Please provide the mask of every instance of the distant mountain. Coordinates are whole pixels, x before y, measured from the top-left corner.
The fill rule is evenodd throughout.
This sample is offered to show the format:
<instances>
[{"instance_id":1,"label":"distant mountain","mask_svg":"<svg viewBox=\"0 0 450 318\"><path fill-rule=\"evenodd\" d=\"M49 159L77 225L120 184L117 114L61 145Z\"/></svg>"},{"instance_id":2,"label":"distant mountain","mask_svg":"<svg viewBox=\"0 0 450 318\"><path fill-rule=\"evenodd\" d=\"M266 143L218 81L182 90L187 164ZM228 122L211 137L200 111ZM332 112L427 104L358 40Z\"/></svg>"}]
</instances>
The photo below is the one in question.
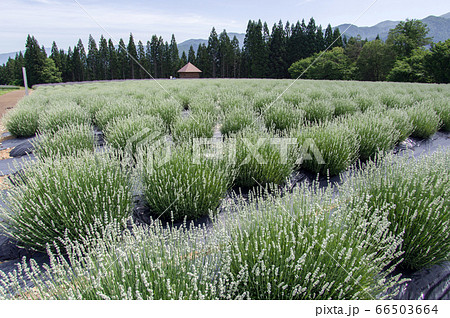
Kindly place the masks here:
<instances>
[{"instance_id":1,"label":"distant mountain","mask_svg":"<svg viewBox=\"0 0 450 318\"><path fill-rule=\"evenodd\" d=\"M180 56L182 55L183 51L185 51L187 56L189 50L191 45L192 45L196 53L197 51L197 49L200 44L206 44L207 46L208 41L204 39L190 39L188 40L187 40L178 44L178 48Z\"/></svg>"},{"instance_id":2,"label":"distant mountain","mask_svg":"<svg viewBox=\"0 0 450 318\"><path fill-rule=\"evenodd\" d=\"M13 52L9 53L1 53L0 56L0 65L1 65L5 64L10 57L13 58L15 58L16 53L19 53L17 52Z\"/></svg>"},{"instance_id":3,"label":"distant mountain","mask_svg":"<svg viewBox=\"0 0 450 318\"><path fill-rule=\"evenodd\" d=\"M190 39L185 41L178 44L178 49L181 57L183 51L185 51L187 56L190 46L192 45L196 53L199 45L199 44L203 44L207 45L208 41L209 40L203 39ZM231 41L235 35L236 37L239 41L240 48L244 47L243 46L245 35L244 33L227 33Z\"/></svg>"},{"instance_id":4,"label":"distant mountain","mask_svg":"<svg viewBox=\"0 0 450 318\"><path fill-rule=\"evenodd\" d=\"M1 65L5 64L8 60L10 58L14 59L17 53L18 54L19 52L18 50L18 52L2 53L0 53L0 65ZM48 57L51 53L51 48L45 48ZM24 54L24 51L22 51L22 54Z\"/></svg>"},{"instance_id":5,"label":"distant mountain","mask_svg":"<svg viewBox=\"0 0 450 318\"><path fill-rule=\"evenodd\" d=\"M447 13L440 16L440 17L448 19L450 19L450 12Z\"/></svg>"},{"instance_id":6,"label":"distant mountain","mask_svg":"<svg viewBox=\"0 0 450 318\"><path fill-rule=\"evenodd\" d=\"M440 17L430 16L422 20L426 24L427 24L430 29L428 36L432 37L433 42L438 43L436 42L445 41L450 38L450 12L445 15Z\"/></svg>"},{"instance_id":7,"label":"distant mountain","mask_svg":"<svg viewBox=\"0 0 450 318\"><path fill-rule=\"evenodd\" d=\"M394 28L400 21L391 21L387 20L370 27L358 27L353 25L347 24L343 24L336 27L340 29L341 33L345 31L349 27L345 34L348 37L360 35L362 39L366 39L371 40L375 39L378 34L382 40L386 40L390 29ZM440 41L444 41L450 38L450 12L445 14L438 17L436 16L429 16L421 20L423 22L429 27L430 31L428 36L432 38L435 43Z\"/></svg>"}]
</instances>

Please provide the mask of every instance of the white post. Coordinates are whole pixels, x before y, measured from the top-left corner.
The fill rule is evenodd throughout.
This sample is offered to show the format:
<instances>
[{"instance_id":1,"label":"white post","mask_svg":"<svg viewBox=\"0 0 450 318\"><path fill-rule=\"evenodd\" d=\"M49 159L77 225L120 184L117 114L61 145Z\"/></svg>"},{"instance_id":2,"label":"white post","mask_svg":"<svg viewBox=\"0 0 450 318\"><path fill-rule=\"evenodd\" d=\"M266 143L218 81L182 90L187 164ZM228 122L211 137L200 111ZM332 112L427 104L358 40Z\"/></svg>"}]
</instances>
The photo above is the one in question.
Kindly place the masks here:
<instances>
[{"instance_id":1,"label":"white post","mask_svg":"<svg viewBox=\"0 0 450 318\"><path fill-rule=\"evenodd\" d=\"M22 67L23 75L24 84L25 88L25 95L28 96L28 85L27 80L26 71L25 67Z\"/></svg>"}]
</instances>

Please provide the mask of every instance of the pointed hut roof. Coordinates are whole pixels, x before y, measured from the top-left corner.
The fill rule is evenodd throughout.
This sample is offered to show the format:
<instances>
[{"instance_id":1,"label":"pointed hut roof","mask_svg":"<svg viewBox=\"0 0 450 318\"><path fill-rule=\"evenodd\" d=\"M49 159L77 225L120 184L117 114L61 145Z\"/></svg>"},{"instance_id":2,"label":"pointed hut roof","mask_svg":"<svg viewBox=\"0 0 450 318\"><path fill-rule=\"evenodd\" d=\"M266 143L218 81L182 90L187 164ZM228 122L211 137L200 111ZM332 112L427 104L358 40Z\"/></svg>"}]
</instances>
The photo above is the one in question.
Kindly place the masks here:
<instances>
[{"instance_id":1,"label":"pointed hut roof","mask_svg":"<svg viewBox=\"0 0 450 318\"><path fill-rule=\"evenodd\" d=\"M176 72L181 73L201 73L203 72L191 63L189 62L183 67L179 70Z\"/></svg>"}]
</instances>

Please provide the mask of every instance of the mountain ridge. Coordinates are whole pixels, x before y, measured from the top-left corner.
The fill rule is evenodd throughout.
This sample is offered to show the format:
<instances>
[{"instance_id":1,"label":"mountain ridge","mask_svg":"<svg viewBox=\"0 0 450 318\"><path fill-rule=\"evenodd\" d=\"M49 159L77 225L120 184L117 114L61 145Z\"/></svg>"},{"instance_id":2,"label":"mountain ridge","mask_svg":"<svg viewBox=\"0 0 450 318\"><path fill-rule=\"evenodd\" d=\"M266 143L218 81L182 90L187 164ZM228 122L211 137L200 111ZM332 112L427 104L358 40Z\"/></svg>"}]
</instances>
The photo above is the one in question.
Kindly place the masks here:
<instances>
[{"instance_id":1,"label":"mountain ridge","mask_svg":"<svg viewBox=\"0 0 450 318\"><path fill-rule=\"evenodd\" d=\"M395 27L400 21L385 20L373 26L366 26L360 27L349 24L342 24L335 27L333 29L339 28L342 34L348 27L348 30L344 33L348 38L352 36L355 37L359 35L364 39L372 40L379 36L382 40L386 40L390 29ZM450 38L450 12L447 13L440 16L431 15L419 20L427 24L430 30L428 36L432 38L435 43L446 40Z\"/></svg>"}]
</instances>

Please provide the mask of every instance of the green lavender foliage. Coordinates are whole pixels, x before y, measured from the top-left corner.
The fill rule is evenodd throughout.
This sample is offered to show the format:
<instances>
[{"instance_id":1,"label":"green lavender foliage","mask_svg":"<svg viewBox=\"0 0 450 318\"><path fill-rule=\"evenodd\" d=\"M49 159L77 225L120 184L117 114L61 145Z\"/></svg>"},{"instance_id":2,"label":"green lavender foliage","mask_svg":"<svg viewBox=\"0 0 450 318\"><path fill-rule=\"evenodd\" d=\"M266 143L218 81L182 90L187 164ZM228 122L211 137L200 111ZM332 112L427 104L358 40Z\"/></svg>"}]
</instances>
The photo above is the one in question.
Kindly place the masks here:
<instances>
[{"instance_id":1,"label":"green lavender foliage","mask_svg":"<svg viewBox=\"0 0 450 318\"><path fill-rule=\"evenodd\" d=\"M116 103L108 105L107 107L102 108L96 112L94 120L95 125L101 130L105 129L108 124L117 118L121 118L126 117L134 113L139 113L139 110L137 106L133 105L133 102L129 102L122 100L117 100Z\"/></svg>"},{"instance_id":2,"label":"green lavender foliage","mask_svg":"<svg viewBox=\"0 0 450 318\"><path fill-rule=\"evenodd\" d=\"M118 117L109 122L105 128L104 131L105 140L114 148L121 150L127 150L134 154L138 145L144 145L152 141L161 137L164 133L164 123L160 118L147 115L133 114L126 117Z\"/></svg>"},{"instance_id":3,"label":"green lavender foliage","mask_svg":"<svg viewBox=\"0 0 450 318\"><path fill-rule=\"evenodd\" d=\"M380 102L388 108L401 108L409 105L405 98L403 94L399 94L394 91L388 90L384 90L379 96L379 98Z\"/></svg>"},{"instance_id":4,"label":"green lavender foliage","mask_svg":"<svg viewBox=\"0 0 450 318\"><path fill-rule=\"evenodd\" d=\"M364 94L354 98L355 103L356 103L361 111L364 112L375 107L378 107L379 103L380 103L377 97L372 95L373 96L371 96Z\"/></svg>"},{"instance_id":5,"label":"green lavender foliage","mask_svg":"<svg viewBox=\"0 0 450 318\"><path fill-rule=\"evenodd\" d=\"M235 88L229 87L228 90L223 91L219 98L218 103L221 110L225 113L227 113L234 109L248 109L248 110L252 109L252 105L248 99L243 95L244 94Z\"/></svg>"},{"instance_id":6,"label":"green lavender foliage","mask_svg":"<svg viewBox=\"0 0 450 318\"><path fill-rule=\"evenodd\" d=\"M359 153L360 141L354 130L343 123L332 123L328 122L314 125L306 125L300 126L290 134L297 140L299 153L298 155L301 160L301 167L306 169L312 172L331 176L336 175L345 170L357 160Z\"/></svg>"},{"instance_id":7,"label":"green lavender foliage","mask_svg":"<svg viewBox=\"0 0 450 318\"><path fill-rule=\"evenodd\" d=\"M367 112L363 114L358 114L348 118L345 122L355 131L360 140L359 157L363 161L373 157L380 151L387 151L393 148L399 138L400 133L395 128L392 119L384 116L380 113L376 112Z\"/></svg>"},{"instance_id":8,"label":"green lavender foliage","mask_svg":"<svg viewBox=\"0 0 450 318\"><path fill-rule=\"evenodd\" d=\"M242 199L230 200L223 208L234 216L223 221L216 220L211 228L183 224L179 227L165 228L160 221L151 222L147 227L133 225L131 229L123 230L123 223L114 222L98 231L93 230L82 243L65 239L64 252L54 253L49 250L52 265L41 268L32 260L30 266L25 262L13 274L5 275L0 271L0 298L29 299L374 299L382 297L388 298L398 292L399 275L391 275L393 267L386 266L399 256L398 247L402 240L388 232L387 209L373 210L367 206L367 201L360 200L358 206L353 208L347 204L348 198L335 201L331 190L319 190L316 183L311 187L305 184L282 196L277 190L272 189L273 196L268 197L263 193L253 195L247 202ZM23 276L33 281L33 287L22 283Z\"/></svg>"},{"instance_id":9,"label":"green lavender foliage","mask_svg":"<svg viewBox=\"0 0 450 318\"><path fill-rule=\"evenodd\" d=\"M389 205L394 207L389 214L390 230L397 234L404 232L402 249L404 253L401 266L409 269L418 270L448 260L450 255L450 242L449 237L450 215L450 151L442 149L430 155L425 155L418 159L411 158L406 154L400 157L389 155L382 157L375 161L369 161L364 168L354 172L346 184L346 188L356 189L355 197L360 196L367 198L371 207L377 208Z\"/></svg>"},{"instance_id":10,"label":"green lavender foliage","mask_svg":"<svg viewBox=\"0 0 450 318\"><path fill-rule=\"evenodd\" d=\"M102 109L108 108L115 101L114 97L109 94L105 95L93 95L89 97L91 98L84 98L84 96L80 96L80 98L76 98L78 104L86 110L89 114L92 119L96 118L95 117L95 114Z\"/></svg>"},{"instance_id":11,"label":"green lavender foliage","mask_svg":"<svg viewBox=\"0 0 450 318\"><path fill-rule=\"evenodd\" d=\"M309 102L312 100L307 95L302 92L297 91L293 88L284 93L282 96L283 100L296 106L297 108L300 104L304 103Z\"/></svg>"},{"instance_id":12,"label":"green lavender foliage","mask_svg":"<svg viewBox=\"0 0 450 318\"><path fill-rule=\"evenodd\" d=\"M194 114L193 114L186 118L180 118L176 121L172 130L173 138L175 142L190 142L194 138L212 138L214 134L214 130L216 122L216 120L213 115L205 111L198 111Z\"/></svg>"},{"instance_id":13,"label":"green lavender foliage","mask_svg":"<svg viewBox=\"0 0 450 318\"><path fill-rule=\"evenodd\" d=\"M214 100L209 96L203 97L205 96L200 96L197 100L193 100L190 105L189 109L190 109L192 115L206 115L210 116L216 120L220 112L220 108Z\"/></svg>"},{"instance_id":14,"label":"green lavender foliage","mask_svg":"<svg viewBox=\"0 0 450 318\"><path fill-rule=\"evenodd\" d=\"M236 146L235 168L237 172L235 183L236 186L250 187L263 186L270 183L281 184L285 182L292 172L296 161L295 141L288 138L279 138L276 134L262 130L248 128L231 137Z\"/></svg>"},{"instance_id":15,"label":"green lavender foliage","mask_svg":"<svg viewBox=\"0 0 450 318\"><path fill-rule=\"evenodd\" d=\"M275 100L274 95L268 92L259 92L254 96L253 101L253 108L256 112L260 114L265 112L267 109L274 101Z\"/></svg>"},{"instance_id":16,"label":"green lavender foliage","mask_svg":"<svg viewBox=\"0 0 450 318\"><path fill-rule=\"evenodd\" d=\"M400 142L403 141L411 135L414 130L414 126L408 115L407 111L403 109L390 109L386 111L386 117L391 119L393 123L394 127L398 133L398 137L396 142Z\"/></svg>"},{"instance_id":17,"label":"green lavender foliage","mask_svg":"<svg viewBox=\"0 0 450 318\"><path fill-rule=\"evenodd\" d=\"M399 254L397 250L401 242L400 238L391 234L388 229L387 210L371 210L366 201L358 200L358 206L351 207L342 200L332 201L332 189L322 191L315 185L310 189L306 184L283 196L275 194L262 200L258 197L252 198L247 202L240 201L233 209L238 211L236 223L240 224L231 233L231 248L230 281L235 281L237 295L244 295L249 299L375 299L398 281L398 276L388 276L394 268L386 266ZM371 215L368 220L359 217L360 213Z\"/></svg>"},{"instance_id":18,"label":"green lavender foliage","mask_svg":"<svg viewBox=\"0 0 450 318\"><path fill-rule=\"evenodd\" d=\"M315 88L311 88L308 92L307 95L311 101L322 100L328 100L332 97L331 96L330 92L321 88L313 87Z\"/></svg>"},{"instance_id":19,"label":"green lavender foliage","mask_svg":"<svg viewBox=\"0 0 450 318\"><path fill-rule=\"evenodd\" d=\"M337 99L334 99L333 102L335 109L334 115L337 116L347 115L356 113L356 112L360 111L360 108L356 102L351 99L347 98L341 98Z\"/></svg>"},{"instance_id":20,"label":"green lavender foliage","mask_svg":"<svg viewBox=\"0 0 450 318\"><path fill-rule=\"evenodd\" d=\"M168 134L171 130L174 124L181 116L182 107L180 103L176 100L172 99L166 99L157 102L144 112L150 115L159 117L164 121L166 131Z\"/></svg>"},{"instance_id":21,"label":"green lavender foliage","mask_svg":"<svg viewBox=\"0 0 450 318\"><path fill-rule=\"evenodd\" d=\"M264 119L264 123L267 129L273 129L278 132L283 132L296 127L303 122L305 114L303 110L293 107L295 105L287 103L283 101L278 101L270 107L266 108L263 113Z\"/></svg>"},{"instance_id":22,"label":"green lavender foliage","mask_svg":"<svg viewBox=\"0 0 450 318\"><path fill-rule=\"evenodd\" d=\"M96 300L143 299L147 300L174 299L226 299L229 293L224 282L220 281L221 270L227 272L225 243L227 239L224 233L217 232L215 236L208 236L208 230L204 228L187 228L185 224L178 228L167 229L158 221L143 227L133 225L131 229L123 230L124 224L117 222L111 223L101 231L92 231L85 242L65 241L65 254L49 252L52 266L44 265L42 269L31 259L31 267L25 263L14 275L18 276L27 275L34 284L34 290L22 285L20 280L13 276L7 276L0 271L0 298L11 298L10 290L14 290L13 299L63 299Z\"/></svg>"},{"instance_id":23,"label":"green lavender foliage","mask_svg":"<svg viewBox=\"0 0 450 318\"><path fill-rule=\"evenodd\" d=\"M174 220L193 219L207 215L218 207L233 179L233 170L226 158L209 158L205 152L199 147L195 149L191 143L171 147L145 148L139 153L139 167L143 182L145 198L152 214L157 218L165 220Z\"/></svg>"},{"instance_id":24,"label":"green lavender foliage","mask_svg":"<svg viewBox=\"0 0 450 318\"><path fill-rule=\"evenodd\" d=\"M414 130L411 136L422 138L428 138L438 131L442 123L440 118L433 108L430 102L421 102L414 105L408 109L408 114L414 126Z\"/></svg>"},{"instance_id":25,"label":"green lavender foliage","mask_svg":"<svg viewBox=\"0 0 450 318\"><path fill-rule=\"evenodd\" d=\"M18 107L9 112L5 115L3 119L6 127L9 132L13 135L17 137L30 137L36 134L38 128L39 114L39 110L31 106Z\"/></svg>"},{"instance_id":26,"label":"green lavender foliage","mask_svg":"<svg viewBox=\"0 0 450 318\"><path fill-rule=\"evenodd\" d=\"M194 95L190 92L182 92L178 94L177 102L181 105L183 109L188 110L192 99L192 95Z\"/></svg>"},{"instance_id":27,"label":"green lavender foliage","mask_svg":"<svg viewBox=\"0 0 450 318\"><path fill-rule=\"evenodd\" d=\"M22 98L14 108L6 113L3 118L3 123L8 131L14 136L19 137L30 137L35 135L38 130L39 116L49 103L49 98L43 94L35 94Z\"/></svg>"},{"instance_id":28,"label":"green lavender foliage","mask_svg":"<svg viewBox=\"0 0 450 318\"><path fill-rule=\"evenodd\" d=\"M95 138L92 127L85 124L79 125L71 125L64 127L53 134L38 134L38 138L34 143L34 153L38 156L42 158L56 156L68 156L77 155L78 153L93 152L95 144Z\"/></svg>"},{"instance_id":29,"label":"green lavender foliage","mask_svg":"<svg viewBox=\"0 0 450 318\"><path fill-rule=\"evenodd\" d=\"M0 225L6 234L17 240L23 245L42 251L46 251L46 244L51 244L55 241L59 246L65 237L74 240L82 239L92 226L104 226L116 219L122 219L130 214L132 201L131 190L127 174L120 163L106 155L87 153L76 157L48 158L44 161L39 161L25 170L24 174L17 175L14 179L18 186L9 191L5 199L6 207L1 209L1 216L4 221Z\"/></svg>"},{"instance_id":30,"label":"green lavender foliage","mask_svg":"<svg viewBox=\"0 0 450 318\"><path fill-rule=\"evenodd\" d=\"M315 99L309 102L302 103L299 107L305 111L305 118L310 122L317 122L326 121L332 119L334 115L335 109L334 105L328 100L324 99Z\"/></svg>"},{"instance_id":31,"label":"green lavender foliage","mask_svg":"<svg viewBox=\"0 0 450 318\"><path fill-rule=\"evenodd\" d=\"M257 116L255 115L250 107L232 107L225 112L223 116L222 124L220 128L221 133L226 136L230 136L231 134L236 133L242 130L247 127L255 126L257 120Z\"/></svg>"},{"instance_id":32,"label":"green lavender foliage","mask_svg":"<svg viewBox=\"0 0 450 318\"><path fill-rule=\"evenodd\" d=\"M162 119L166 132L183 138L193 127L171 132L181 116L182 104L195 116L203 112L215 117L225 136L238 135L225 141L229 144L235 142L238 165L230 164L234 152L226 150L227 159L221 161L205 155L205 162L193 160L196 146L190 138L183 147L194 147L186 155L180 150L164 169L164 154L152 154L153 161L138 161L136 177L142 174L147 197L156 201L153 205L174 219L193 218L215 212L220 203L231 217L221 222L222 216L208 229L193 226L167 227L160 222L124 231L124 223L113 223L129 214L116 212L116 217L108 217L103 212L118 209L129 190L103 196L109 183L97 180L117 180L113 172L98 172L117 165L127 187L130 178L114 158L122 156L81 154L101 159L47 158L44 163L58 168L40 168L41 162L22 176L26 182L11 191L10 204L2 211L3 230L39 243L33 248L43 250L48 242L57 241L56 247L49 250L53 263L43 271L34 264L29 272L23 263L16 274L0 275L0 297L72 299L240 299L244 298L347 299L381 297L397 278L389 275L393 266L403 258L397 248L403 238L404 268L421 268L448 259L448 158L435 157L426 160L426 167L407 161L404 165L393 159L384 166L380 160L367 169L376 171L373 176L349 176L353 181L340 188L336 196L301 186L282 196L273 189L246 199L223 200L224 195L238 173L238 185L283 183L291 173L294 164L280 164L280 145L262 142L256 153L267 159L264 165L254 161L244 162L247 154L255 155L242 140L248 136L254 146L261 137L275 138L279 136L260 129L258 115L264 120L264 110L277 98L305 112L305 118L319 127L307 132L323 143L324 152L336 174L353 160L351 144L362 143L366 158L381 150L387 150L414 130L416 136L429 136L448 123L448 86L427 84L339 82L329 81L297 81L285 92L287 86L284 80L218 80L166 81L164 90L153 81L134 81L39 88L11 111L10 131L18 136L34 134L40 122L47 122L56 137L68 124L80 122L66 114L56 115L60 107L74 108L84 126L93 123L103 130L113 121L148 115ZM293 141L293 151L287 151L287 159L296 161L298 140ZM17 231L13 231L10 211L18 211ZM36 289L20 286L30 274ZM61 225L55 233L52 222L63 225L70 230L67 238ZM311 171L327 171L321 167L312 165ZM77 203L83 208L74 207L72 198L81 198ZM294 218L286 214L284 210L293 211ZM273 111L278 114L284 111L282 107ZM342 267L331 261L330 254ZM65 165L54 163L64 159ZM96 217L81 217L85 213ZM60 252L52 253L63 245ZM215 147L206 145L208 151Z\"/></svg>"},{"instance_id":33,"label":"green lavender foliage","mask_svg":"<svg viewBox=\"0 0 450 318\"><path fill-rule=\"evenodd\" d=\"M91 120L89 114L84 109L74 102L61 101L49 104L44 112L40 115L39 120L39 131L42 133L54 133L60 129L66 126L76 124L89 124Z\"/></svg>"},{"instance_id":34,"label":"green lavender foliage","mask_svg":"<svg viewBox=\"0 0 450 318\"><path fill-rule=\"evenodd\" d=\"M445 131L450 131L450 99L448 96L447 98L437 99L435 99L432 101L434 109L439 116L441 120L442 124L442 129Z\"/></svg>"}]
</instances>

